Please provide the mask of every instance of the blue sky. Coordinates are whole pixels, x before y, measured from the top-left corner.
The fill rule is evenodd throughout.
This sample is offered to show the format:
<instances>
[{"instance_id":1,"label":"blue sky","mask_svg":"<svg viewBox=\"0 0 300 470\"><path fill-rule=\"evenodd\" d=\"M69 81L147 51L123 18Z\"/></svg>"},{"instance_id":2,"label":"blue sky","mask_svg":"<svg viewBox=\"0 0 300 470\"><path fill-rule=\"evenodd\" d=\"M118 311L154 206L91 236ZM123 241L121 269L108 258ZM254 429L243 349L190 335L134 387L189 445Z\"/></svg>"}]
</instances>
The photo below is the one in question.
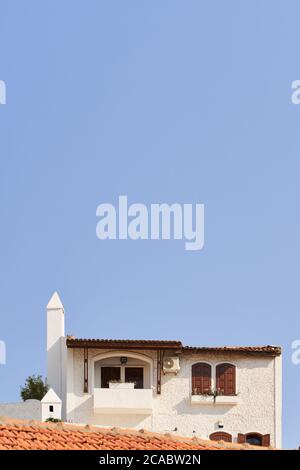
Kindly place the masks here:
<instances>
[{"instance_id":1,"label":"blue sky","mask_svg":"<svg viewBox=\"0 0 300 470\"><path fill-rule=\"evenodd\" d=\"M291 82L300 78L299 47L299 1L232 1L98 1L2 0L0 16L0 79L6 80L8 104L0 106L0 254L1 318L0 338L7 344L7 366L0 366L0 401L19 400L19 387L30 373L45 373L45 306L54 290L58 290L65 306L68 333L81 337L144 338L180 339L187 345L278 344L284 347L284 445L291 447L300 445L299 420L300 367L291 363L291 342L299 337L300 222L299 213L300 141L299 137L300 107L291 103ZM197 252L185 251L182 241L101 241L96 238L96 206L104 201L116 204L120 194L128 195L129 202L205 203L205 248Z\"/></svg>"}]
</instances>

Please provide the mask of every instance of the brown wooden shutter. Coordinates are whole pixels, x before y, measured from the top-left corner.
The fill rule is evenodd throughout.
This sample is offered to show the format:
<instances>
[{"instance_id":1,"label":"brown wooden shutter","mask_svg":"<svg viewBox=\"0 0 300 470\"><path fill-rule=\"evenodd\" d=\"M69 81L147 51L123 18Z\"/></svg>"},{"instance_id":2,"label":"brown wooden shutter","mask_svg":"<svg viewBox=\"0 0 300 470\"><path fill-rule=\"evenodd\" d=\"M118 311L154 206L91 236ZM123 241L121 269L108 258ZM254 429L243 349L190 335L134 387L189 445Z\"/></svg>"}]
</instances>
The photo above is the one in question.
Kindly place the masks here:
<instances>
[{"instance_id":1,"label":"brown wooden shutter","mask_svg":"<svg viewBox=\"0 0 300 470\"><path fill-rule=\"evenodd\" d=\"M192 392L198 394L208 394L211 390L211 365L204 363L197 363L192 366Z\"/></svg>"},{"instance_id":2,"label":"brown wooden shutter","mask_svg":"<svg viewBox=\"0 0 300 470\"><path fill-rule=\"evenodd\" d=\"M244 434L238 433L237 440L238 443L244 444L246 441L246 435Z\"/></svg>"},{"instance_id":3,"label":"brown wooden shutter","mask_svg":"<svg viewBox=\"0 0 300 470\"><path fill-rule=\"evenodd\" d=\"M267 447L271 446L270 445L270 434L266 434L262 436L262 446Z\"/></svg>"},{"instance_id":4,"label":"brown wooden shutter","mask_svg":"<svg viewBox=\"0 0 300 470\"><path fill-rule=\"evenodd\" d=\"M224 363L217 365L216 370L216 379L217 391L225 395L235 395L236 393L235 387L236 377L236 368L233 364Z\"/></svg>"},{"instance_id":5,"label":"brown wooden shutter","mask_svg":"<svg viewBox=\"0 0 300 470\"><path fill-rule=\"evenodd\" d=\"M209 435L210 440L217 441L222 441L220 440L227 442L232 442L232 435L228 433L222 431L218 431L213 433Z\"/></svg>"}]
</instances>

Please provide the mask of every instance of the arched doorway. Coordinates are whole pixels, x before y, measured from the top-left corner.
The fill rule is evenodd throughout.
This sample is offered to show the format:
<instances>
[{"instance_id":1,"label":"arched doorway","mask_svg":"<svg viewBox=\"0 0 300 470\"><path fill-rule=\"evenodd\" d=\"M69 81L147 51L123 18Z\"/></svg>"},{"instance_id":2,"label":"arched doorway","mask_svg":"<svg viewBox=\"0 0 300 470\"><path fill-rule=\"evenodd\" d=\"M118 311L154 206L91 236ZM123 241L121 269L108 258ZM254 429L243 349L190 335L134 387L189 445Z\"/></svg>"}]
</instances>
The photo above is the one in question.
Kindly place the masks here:
<instances>
[{"instance_id":1,"label":"arched doorway","mask_svg":"<svg viewBox=\"0 0 300 470\"><path fill-rule=\"evenodd\" d=\"M112 351L97 355L92 361L93 363L92 371L93 375L92 380L92 384L93 388L122 388L124 387L138 389L150 389L153 384L153 363L152 359L145 355L140 353L136 353L129 351Z\"/></svg>"},{"instance_id":2,"label":"arched doorway","mask_svg":"<svg viewBox=\"0 0 300 470\"><path fill-rule=\"evenodd\" d=\"M228 433L221 431L217 431L209 435L210 440L217 441L233 442L232 441L232 435Z\"/></svg>"}]
</instances>

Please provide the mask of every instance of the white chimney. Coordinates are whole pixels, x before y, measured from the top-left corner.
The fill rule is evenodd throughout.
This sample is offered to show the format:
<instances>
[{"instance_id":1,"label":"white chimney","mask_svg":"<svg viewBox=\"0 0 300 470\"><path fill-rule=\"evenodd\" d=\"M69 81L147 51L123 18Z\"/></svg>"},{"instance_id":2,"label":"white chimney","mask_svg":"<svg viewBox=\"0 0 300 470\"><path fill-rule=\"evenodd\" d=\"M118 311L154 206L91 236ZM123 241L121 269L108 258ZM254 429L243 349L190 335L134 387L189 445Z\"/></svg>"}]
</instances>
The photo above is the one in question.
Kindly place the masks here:
<instances>
[{"instance_id":1,"label":"white chimney","mask_svg":"<svg viewBox=\"0 0 300 470\"><path fill-rule=\"evenodd\" d=\"M64 308L57 292L54 292L47 306L47 383L55 392L62 401L63 405L63 411L64 413L66 394L66 358L67 354L64 319Z\"/></svg>"}]
</instances>

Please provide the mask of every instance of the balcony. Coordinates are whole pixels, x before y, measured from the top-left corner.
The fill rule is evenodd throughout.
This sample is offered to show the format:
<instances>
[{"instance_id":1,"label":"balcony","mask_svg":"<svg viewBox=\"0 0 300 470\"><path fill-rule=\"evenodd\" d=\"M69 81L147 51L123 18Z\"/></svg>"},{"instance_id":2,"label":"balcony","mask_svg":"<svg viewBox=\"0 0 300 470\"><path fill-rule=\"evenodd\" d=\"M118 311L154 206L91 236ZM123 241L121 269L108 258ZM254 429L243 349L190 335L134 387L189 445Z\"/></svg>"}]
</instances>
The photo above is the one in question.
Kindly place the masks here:
<instances>
[{"instance_id":1,"label":"balcony","mask_svg":"<svg viewBox=\"0 0 300 470\"><path fill-rule=\"evenodd\" d=\"M116 414L142 414L147 415L152 414L153 404L153 394L152 389L135 389L131 387L113 387L109 388L94 388L94 409L95 413Z\"/></svg>"}]
</instances>

